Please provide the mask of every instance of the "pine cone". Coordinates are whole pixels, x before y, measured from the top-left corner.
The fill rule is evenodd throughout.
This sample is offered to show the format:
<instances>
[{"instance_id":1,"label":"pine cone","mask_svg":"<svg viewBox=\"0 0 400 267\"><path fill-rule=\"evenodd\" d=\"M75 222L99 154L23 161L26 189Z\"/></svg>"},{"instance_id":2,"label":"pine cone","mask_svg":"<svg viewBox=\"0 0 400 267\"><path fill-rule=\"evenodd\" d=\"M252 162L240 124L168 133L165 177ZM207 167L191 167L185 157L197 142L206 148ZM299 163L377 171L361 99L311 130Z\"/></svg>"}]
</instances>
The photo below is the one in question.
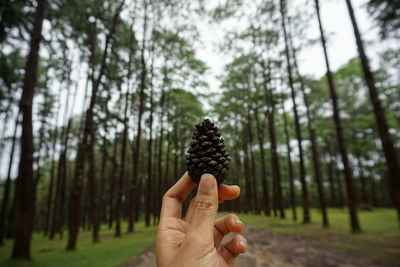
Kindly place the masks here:
<instances>
[{"instance_id":1,"label":"pine cone","mask_svg":"<svg viewBox=\"0 0 400 267\"><path fill-rule=\"evenodd\" d=\"M208 119L206 119L201 123L196 125L192 135L192 140L186 156L186 162L189 175L194 182L199 183L201 175L205 173L213 174L219 184L223 183L228 171L230 164L230 158L228 153L225 149L224 141L216 126Z\"/></svg>"}]
</instances>

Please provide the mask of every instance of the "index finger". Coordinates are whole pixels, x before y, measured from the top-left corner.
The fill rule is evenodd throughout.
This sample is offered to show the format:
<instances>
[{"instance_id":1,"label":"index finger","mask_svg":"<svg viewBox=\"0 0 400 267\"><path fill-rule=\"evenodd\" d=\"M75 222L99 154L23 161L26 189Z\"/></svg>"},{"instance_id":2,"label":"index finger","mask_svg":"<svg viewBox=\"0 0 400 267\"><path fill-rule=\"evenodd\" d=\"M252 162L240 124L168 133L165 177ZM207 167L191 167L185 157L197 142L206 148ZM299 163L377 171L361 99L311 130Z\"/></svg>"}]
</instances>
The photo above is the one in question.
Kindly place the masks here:
<instances>
[{"instance_id":1,"label":"index finger","mask_svg":"<svg viewBox=\"0 0 400 267\"><path fill-rule=\"evenodd\" d=\"M191 191L192 191L196 184L192 181L187 172L185 172L183 176L178 180L176 184L169 189L165 194L163 198L161 210L160 221L165 217L174 217L180 219L182 211L182 203L186 198Z\"/></svg>"}]
</instances>

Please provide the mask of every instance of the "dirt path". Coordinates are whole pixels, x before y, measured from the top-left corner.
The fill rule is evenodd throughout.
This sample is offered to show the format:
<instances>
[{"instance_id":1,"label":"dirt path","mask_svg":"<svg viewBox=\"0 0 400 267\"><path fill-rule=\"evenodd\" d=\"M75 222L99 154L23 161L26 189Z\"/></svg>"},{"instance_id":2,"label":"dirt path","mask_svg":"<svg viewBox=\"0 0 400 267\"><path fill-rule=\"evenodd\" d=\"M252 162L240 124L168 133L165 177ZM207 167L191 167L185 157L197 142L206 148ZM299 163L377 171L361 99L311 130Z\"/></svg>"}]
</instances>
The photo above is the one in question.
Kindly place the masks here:
<instances>
[{"instance_id":1,"label":"dirt path","mask_svg":"<svg viewBox=\"0 0 400 267\"><path fill-rule=\"evenodd\" d=\"M364 267L383 266L385 267L400 266L400 260L397 266L395 262L388 263L366 259L348 252L331 249L313 244L313 241L297 236L282 235L273 233L250 225L246 225L244 235L248 241L248 249L246 253L238 257L236 262L236 266L257 267L265 267L269 266L280 267L306 266L315 267L347 267L360 266ZM145 252L123 265L123 267L155 267L155 255L154 248L150 248Z\"/></svg>"}]
</instances>

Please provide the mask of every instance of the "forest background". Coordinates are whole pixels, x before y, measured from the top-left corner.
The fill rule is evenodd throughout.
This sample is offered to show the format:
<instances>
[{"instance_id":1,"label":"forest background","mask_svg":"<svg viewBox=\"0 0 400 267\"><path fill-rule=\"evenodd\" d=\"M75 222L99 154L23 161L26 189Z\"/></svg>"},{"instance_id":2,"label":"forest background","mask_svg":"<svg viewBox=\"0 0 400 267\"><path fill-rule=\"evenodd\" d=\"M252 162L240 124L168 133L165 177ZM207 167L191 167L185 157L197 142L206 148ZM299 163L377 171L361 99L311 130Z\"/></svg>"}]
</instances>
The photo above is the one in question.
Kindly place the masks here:
<instances>
[{"instance_id":1,"label":"forest background","mask_svg":"<svg viewBox=\"0 0 400 267\"><path fill-rule=\"evenodd\" d=\"M399 2L374 0L363 1L337 0L257 1L235 0L226 1L136 0L52 1L4 0L0 5L0 117L0 169L1 186L0 242L15 259L31 259L32 232L53 240L57 234L66 235L65 250L76 250L80 231L90 231L93 242L101 242L100 234L106 227L116 237L135 232L135 225L142 222L149 227L157 224L162 195L185 170L185 155L194 125L207 116L219 126L232 157L232 166L228 182L241 185L242 198L223 205L221 209L289 219L309 224L316 218L311 211L317 209L323 227L330 227L330 209L341 209L348 214L349 232L363 232L363 222L359 218L359 211L393 210L393 221L400 222L400 89Z\"/></svg>"}]
</instances>

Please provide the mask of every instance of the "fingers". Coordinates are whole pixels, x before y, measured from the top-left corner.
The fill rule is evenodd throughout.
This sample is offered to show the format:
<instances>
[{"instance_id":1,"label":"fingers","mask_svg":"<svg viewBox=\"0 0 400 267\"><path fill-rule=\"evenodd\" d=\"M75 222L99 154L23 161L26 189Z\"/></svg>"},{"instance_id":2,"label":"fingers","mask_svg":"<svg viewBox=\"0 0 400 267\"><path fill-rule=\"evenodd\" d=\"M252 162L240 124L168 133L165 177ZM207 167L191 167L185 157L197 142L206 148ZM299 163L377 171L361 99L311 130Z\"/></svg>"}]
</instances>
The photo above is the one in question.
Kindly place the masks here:
<instances>
[{"instance_id":1,"label":"fingers","mask_svg":"<svg viewBox=\"0 0 400 267\"><path fill-rule=\"evenodd\" d=\"M216 179L210 174L203 174L200 180L199 187L197 193L196 199L194 201L194 207L191 224L188 230L188 235L191 234L201 235L202 237L209 238L213 238L214 221L217 211L218 207L218 192Z\"/></svg>"},{"instance_id":2,"label":"fingers","mask_svg":"<svg viewBox=\"0 0 400 267\"><path fill-rule=\"evenodd\" d=\"M221 184L218 188L218 195L219 203L224 202L222 201L236 199L240 194L240 190L239 186L235 185L230 185ZM186 213L186 221L190 223L192 218L193 212L194 211L195 197L191 200L188 209Z\"/></svg>"},{"instance_id":3,"label":"fingers","mask_svg":"<svg viewBox=\"0 0 400 267\"><path fill-rule=\"evenodd\" d=\"M165 217L171 217L180 218L182 211L182 203L195 186L195 184L190 178L187 172L178 180L178 182L167 191L163 198L162 206L161 211L161 221Z\"/></svg>"},{"instance_id":4,"label":"fingers","mask_svg":"<svg viewBox=\"0 0 400 267\"><path fill-rule=\"evenodd\" d=\"M247 243L246 239L242 236L240 235L236 235L238 236L233 237L230 241L226 243L220 248L219 253L221 256L229 266L233 266L236 257L245 252L247 247Z\"/></svg>"},{"instance_id":5,"label":"fingers","mask_svg":"<svg viewBox=\"0 0 400 267\"><path fill-rule=\"evenodd\" d=\"M244 225L236 215L232 214L225 216L216 220L214 226L215 226L214 231L214 246L217 247L219 246L224 236L232 232L237 233L239 233L243 231L244 227Z\"/></svg>"},{"instance_id":6,"label":"fingers","mask_svg":"<svg viewBox=\"0 0 400 267\"><path fill-rule=\"evenodd\" d=\"M186 222L190 223L192 220L192 218L194 210L196 197L193 197L191 200L187 211L185 217Z\"/></svg>"},{"instance_id":7,"label":"fingers","mask_svg":"<svg viewBox=\"0 0 400 267\"><path fill-rule=\"evenodd\" d=\"M219 188L218 189L219 197L219 201L221 202L227 200L232 200L238 198L240 194L240 187L236 185L230 185L220 184Z\"/></svg>"}]
</instances>

